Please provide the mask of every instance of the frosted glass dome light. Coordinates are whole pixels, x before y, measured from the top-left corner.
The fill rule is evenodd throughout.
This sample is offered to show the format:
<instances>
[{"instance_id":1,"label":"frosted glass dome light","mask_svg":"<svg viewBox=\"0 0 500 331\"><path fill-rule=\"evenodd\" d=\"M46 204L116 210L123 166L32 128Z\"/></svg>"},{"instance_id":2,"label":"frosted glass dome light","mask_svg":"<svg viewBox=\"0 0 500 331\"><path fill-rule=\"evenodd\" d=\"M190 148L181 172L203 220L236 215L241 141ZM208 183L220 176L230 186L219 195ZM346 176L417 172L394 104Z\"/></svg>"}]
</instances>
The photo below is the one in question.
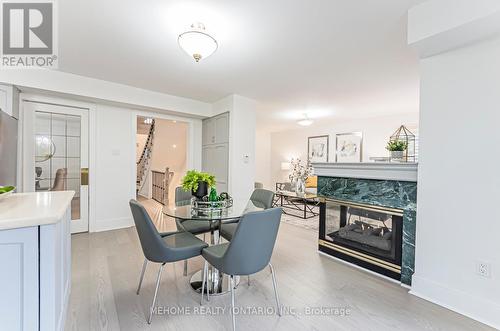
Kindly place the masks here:
<instances>
[{"instance_id":1,"label":"frosted glass dome light","mask_svg":"<svg viewBox=\"0 0 500 331\"><path fill-rule=\"evenodd\" d=\"M213 54L218 48L218 44L216 40L211 36L205 32L205 26L201 23L195 23L191 25L191 30L185 32L179 35L178 39L178 43L181 48L190 56L194 58L196 62L206 58Z\"/></svg>"},{"instance_id":2,"label":"frosted glass dome light","mask_svg":"<svg viewBox=\"0 0 500 331\"><path fill-rule=\"evenodd\" d=\"M309 126L313 124L313 120L310 119L307 115L308 114L304 114L302 119L298 120L297 123L298 124L302 126Z\"/></svg>"}]
</instances>

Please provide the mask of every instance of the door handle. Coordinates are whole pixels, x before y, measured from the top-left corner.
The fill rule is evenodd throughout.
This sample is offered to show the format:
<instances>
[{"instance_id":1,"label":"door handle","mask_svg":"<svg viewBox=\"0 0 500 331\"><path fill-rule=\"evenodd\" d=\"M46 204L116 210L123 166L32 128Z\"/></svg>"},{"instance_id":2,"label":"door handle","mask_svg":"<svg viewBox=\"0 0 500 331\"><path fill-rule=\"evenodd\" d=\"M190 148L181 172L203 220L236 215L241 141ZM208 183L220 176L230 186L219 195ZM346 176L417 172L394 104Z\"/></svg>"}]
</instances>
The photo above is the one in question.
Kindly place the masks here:
<instances>
[{"instance_id":1,"label":"door handle","mask_svg":"<svg viewBox=\"0 0 500 331\"><path fill-rule=\"evenodd\" d=\"M89 181L89 169L87 168L81 168L81 185L88 185Z\"/></svg>"}]
</instances>

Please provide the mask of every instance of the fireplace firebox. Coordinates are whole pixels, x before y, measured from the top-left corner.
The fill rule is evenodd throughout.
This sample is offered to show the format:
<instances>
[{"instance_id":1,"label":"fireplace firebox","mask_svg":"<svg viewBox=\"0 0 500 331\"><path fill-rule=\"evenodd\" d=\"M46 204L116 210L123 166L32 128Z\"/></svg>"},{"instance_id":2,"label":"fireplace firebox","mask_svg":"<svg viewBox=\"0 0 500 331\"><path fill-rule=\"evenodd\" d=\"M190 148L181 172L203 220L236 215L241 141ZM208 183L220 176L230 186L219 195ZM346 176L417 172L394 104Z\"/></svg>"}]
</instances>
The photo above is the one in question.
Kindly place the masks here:
<instances>
[{"instance_id":1,"label":"fireplace firebox","mask_svg":"<svg viewBox=\"0 0 500 331\"><path fill-rule=\"evenodd\" d=\"M403 211L401 210L361 204L331 199L327 199L320 207L319 250L333 256L397 280L401 280L402 242Z\"/></svg>"}]
</instances>

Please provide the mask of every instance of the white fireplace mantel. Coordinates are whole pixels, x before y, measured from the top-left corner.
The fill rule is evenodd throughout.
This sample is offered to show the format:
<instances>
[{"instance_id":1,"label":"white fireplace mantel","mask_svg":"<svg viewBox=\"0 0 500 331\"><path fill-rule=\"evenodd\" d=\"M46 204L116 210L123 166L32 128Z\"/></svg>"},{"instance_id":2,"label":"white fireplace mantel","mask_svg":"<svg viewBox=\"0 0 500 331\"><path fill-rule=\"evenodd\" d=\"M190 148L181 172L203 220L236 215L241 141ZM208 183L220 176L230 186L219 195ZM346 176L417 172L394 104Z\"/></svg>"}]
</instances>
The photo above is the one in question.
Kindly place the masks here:
<instances>
[{"instance_id":1,"label":"white fireplace mantel","mask_svg":"<svg viewBox=\"0 0 500 331\"><path fill-rule=\"evenodd\" d=\"M408 181L417 182L418 167L418 163L404 163L374 162L361 162L359 163L312 163L314 170L314 174L318 176L335 177L359 178L368 179L387 180Z\"/></svg>"}]
</instances>

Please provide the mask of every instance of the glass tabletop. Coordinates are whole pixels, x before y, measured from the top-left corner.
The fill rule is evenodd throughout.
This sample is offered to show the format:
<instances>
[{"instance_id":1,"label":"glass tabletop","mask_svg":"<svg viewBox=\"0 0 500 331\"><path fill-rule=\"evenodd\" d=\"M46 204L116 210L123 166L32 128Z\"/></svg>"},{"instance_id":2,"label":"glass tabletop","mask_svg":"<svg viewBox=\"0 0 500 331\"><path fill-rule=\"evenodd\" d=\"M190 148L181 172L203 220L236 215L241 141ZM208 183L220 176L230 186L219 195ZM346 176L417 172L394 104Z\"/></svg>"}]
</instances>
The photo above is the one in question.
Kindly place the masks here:
<instances>
[{"instance_id":1,"label":"glass tabletop","mask_svg":"<svg viewBox=\"0 0 500 331\"><path fill-rule=\"evenodd\" d=\"M234 206L223 210L205 211L201 212L193 209L191 205L186 205L184 206L174 206L176 207L164 206L163 209L163 213L168 216L184 220L198 220L202 221L211 220L226 220L237 219L241 217L244 211Z\"/></svg>"}]
</instances>

